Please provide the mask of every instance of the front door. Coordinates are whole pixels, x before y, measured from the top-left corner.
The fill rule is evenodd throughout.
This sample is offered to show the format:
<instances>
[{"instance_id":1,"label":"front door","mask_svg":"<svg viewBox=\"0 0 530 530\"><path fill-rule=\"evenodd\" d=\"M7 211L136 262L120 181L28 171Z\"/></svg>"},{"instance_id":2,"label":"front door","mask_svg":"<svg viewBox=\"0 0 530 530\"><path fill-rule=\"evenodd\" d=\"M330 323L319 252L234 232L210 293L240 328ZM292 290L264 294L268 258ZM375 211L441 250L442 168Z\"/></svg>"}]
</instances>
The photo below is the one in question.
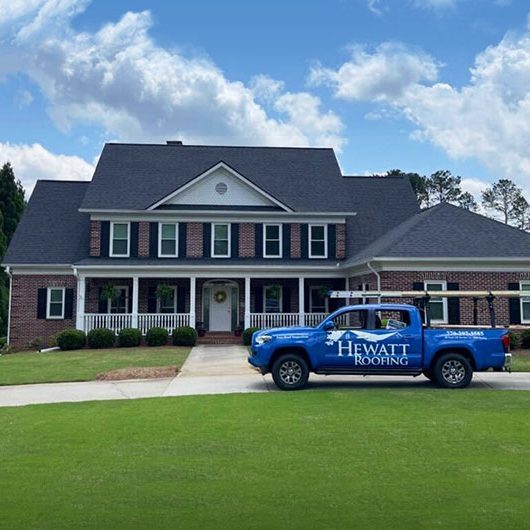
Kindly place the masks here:
<instances>
[{"instance_id":1,"label":"front door","mask_svg":"<svg viewBox=\"0 0 530 530\"><path fill-rule=\"evenodd\" d=\"M220 285L212 287L210 296L209 323L209 331L231 331L232 327L232 303L231 296L232 290L229 286Z\"/></svg>"}]
</instances>

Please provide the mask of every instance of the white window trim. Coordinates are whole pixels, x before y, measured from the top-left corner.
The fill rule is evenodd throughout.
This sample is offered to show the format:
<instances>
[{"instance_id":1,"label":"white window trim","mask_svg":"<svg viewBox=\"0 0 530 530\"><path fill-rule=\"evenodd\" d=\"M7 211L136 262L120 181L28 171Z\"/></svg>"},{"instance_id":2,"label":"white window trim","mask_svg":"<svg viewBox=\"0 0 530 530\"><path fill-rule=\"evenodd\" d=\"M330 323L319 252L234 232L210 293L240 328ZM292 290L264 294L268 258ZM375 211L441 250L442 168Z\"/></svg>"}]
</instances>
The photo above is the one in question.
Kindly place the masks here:
<instances>
[{"instance_id":1,"label":"white window trim","mask_svg":"<svg viewBox=\"0 0 530 530\"><path fill-rule=\"evenodd\" d=\"M431 319L431 323L440 324L448 324L448 298L442 298L443 316L443 320L437 319ZM447 280L439 280L431 279L424 281L424 289L428 292L428 284L432 284L434 283L438 284L442 284L442 290L447 290Z\"/></svg>"},{"instance_id":2,"label":"white window trim","mask_svg":"<svg viewBox=\"0 0 530 530\"><path fill-rule=\"evenodd\" d=\"M309 258L314 259L327 259L328 255L328 224L308 224L308 254ZM313 255L311 251L312 233L312 227L324 227L324 255Z\"/></svg>"},{"instance_id":3,"label":"white window trim","mask_svg":"<svg viewBox=\"0 0 530 530\"><path fill-rule=\"evenodd\" d=\"M158 222L158 257L178 257L179 243L179 223L167 222ZM175 225L175 254L162 254L162 225Z\"/></svg>"},{"instance_id":4,"label":"white window trim","mask_svg":"<svg viewBox=\"0 0 530 530\"><path fill-rule=\"evenodd\" d=\"M280 290L279 305L279 309L278 313L268 313L267 310L266 299L267 301L266 293L266 289L276 286L273 284L263 285L263 313L270 314L279 314L283 313L283 286L279 285Z\"/></svg>"},{"instance_id":5,"label":"white window trim","mask_svg":"<svg viewBox=\"0 0 530 530\"><path fill-rule=\"evenodd\" d=\"M527 297L522 297L521 295L520 302L520 310L521 322L522 324L526 324L530 323L530 319L524 319L523 303L530 303L530 300L526 302L525 298L530 298L530 290L529 292L529 296ZM523 285L530 285L530 281L520 281L519 283L519 287L520 291L524 290L522 289Z\"/></svg>"},{"instance_id":6,"label":"white window trim","mask_svg":"<svg viewBox=\"0 0 530 530\"><path fill-rule=\"evenodd\" d=\"M112 257L130 257L130 222L115 221L110 223L110 227L109 256ZM127 254L115 254L113 251L113 246L114 236L113 238L114 226L114 225L118 224L123 224L127 225Z\"/></svg>"},{"instance_id":7,"label":"white window trim","mask_svg":"<svg viewBox=\"0 0 530 530\"><path fill-rule=\"evenodd\" d=\"M55 320L63 320L65 313L65 287L47 287L47 296L46 315L46 319ZM51 290L58 290L62 291L62 302L61 300L62 308L62 312L60 316L50 315L51 297ZM57 301L53 303L58 303Z\"/></svg>"},{"instance_id":8,"label":"white window trim","mask_svg":"<svg viewBox=\"0 0 530 530\"><path fill-rule=\"evenodd\" d=\"M173 309L173 313L177 313L177 286L169 286L174 292ZM169 314L167 313L162 313L160 312L161 302L160 298L157 297L157 305L156 310L157 314Z\"/></svg>"},{"instance_id":9,"label":"white window trim","mask_svg":"<svg viewBox=\"0 0 530 530\"><path fill-rule=\"evenodd\" d=\"M313 299L311 293L314 290L318 290L322 289L323 286L311 286L310 289L310 296L309 300L310 306L310 312L312 313L316 312L313 309ZM329 313L329 299L328 297L324 297L324 306L325 304L324 311L325 313Z\"/></svg>"},{"instance_id":10,"label":"white window trim","mask_svg":"<svg viewBox=\"0 0 530 530\"><path fill-rule=\"evenodd\" d=\"M283 225L276 223L269 223L263 225L263 258L274 258L278 259L283 257ZM279 230L279 255L268 255L266 252L266 244L267 240L266 236L267 228L267 227L271 226L277 226ZM270 241L276 241L275 239Z\"/></svg>"},{"instance_id":11,"label":"white window trim","mask_svg":"<svg viewBox=\"0 0 530 530\"><path fill-rule=\"evenodd\" d=\"M211 223L211 257L216 258L230 258L231 254L231 223ZM214 251L215 247L215 227L220 225L224 226L225 224L227 227L227 236L228 244L227 249L228 253L225 255L216 255Z\"/></svg>"},{"instance_id":12,"label":"white window trim","mask_svg":"<svg viewBox=\"0 0 530 530\"><path fill-rule=\"evenodd\" d=\"M128 309L129 291L129 286L127 285L118 285L114 287L116 288L114 289L124 289L125 291L125 302L126 306L125 309L126 309L125 313L114 313L117 314L128 314L127 309ZM109 297L107 300L107 314L111 314L111 307L112 301Z\"/></svg>"}]
</instances>

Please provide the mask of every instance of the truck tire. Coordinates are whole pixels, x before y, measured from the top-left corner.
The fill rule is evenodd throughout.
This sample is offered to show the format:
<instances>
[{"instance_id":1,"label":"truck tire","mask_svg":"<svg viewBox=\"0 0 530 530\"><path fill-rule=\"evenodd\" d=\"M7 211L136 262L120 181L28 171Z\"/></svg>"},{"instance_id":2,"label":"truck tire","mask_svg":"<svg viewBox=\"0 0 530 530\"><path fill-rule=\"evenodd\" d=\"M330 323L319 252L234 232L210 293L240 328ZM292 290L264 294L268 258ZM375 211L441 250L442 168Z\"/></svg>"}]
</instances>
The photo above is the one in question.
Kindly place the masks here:
<instances>
[{"instance_id":1,"label":"truck tire","mask_svg":"<svg viewBox=\"0 0 530 530\"><path fill-rule=\"evenodd\" d=\"M309 376L309 369L307 363L302 356L295 354L286 354L279 357L274 363L271 371L273 379L277 387L283 390L300 390L306 386Z\"/></svg>"},{"instance_id":2,"label":"truck tire","mask_svg":"<svg viewBox=\"0 0 530 530\"><path fill-rule=\"evenodd\" d=\"M434 380L441 388L463 388L469 385L473 376L473 369L468 359L462 355L457 353L448 353L441 356L435 363L433 371Z\"/></svg>"}]
</instances>

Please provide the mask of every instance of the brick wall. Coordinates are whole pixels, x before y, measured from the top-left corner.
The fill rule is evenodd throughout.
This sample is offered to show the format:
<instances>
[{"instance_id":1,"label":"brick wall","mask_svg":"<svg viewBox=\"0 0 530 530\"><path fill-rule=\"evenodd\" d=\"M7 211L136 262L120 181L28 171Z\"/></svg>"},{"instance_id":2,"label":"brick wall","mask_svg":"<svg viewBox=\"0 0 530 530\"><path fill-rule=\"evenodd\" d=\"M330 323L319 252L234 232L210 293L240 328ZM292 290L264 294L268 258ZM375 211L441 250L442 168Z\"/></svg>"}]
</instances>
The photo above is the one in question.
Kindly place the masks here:
<instances>
[{"instance_id":1,"label":"brick wall","mask_svg":"<svg viewBox=\"0 0 530 530\"><path fill-rule=\"evenodd\" d=\"M186 246L186 257L203 257L203 223L187 223Z\"/></svg>"},{"instance_id":2,"label":"brick wall","mask_svg":"<svg viewBox=\"0 0 530 530\"><path fill-rule=\"evenodd\" d=\"M149 239L149 222L145 221L140 221L138 228L138 257L148 257L150 248Z\"/></svg>"},{"instance_id":3,"label":"brick wall","mask_svg":"<svg viewBox=\"0 0 530 530\"><path fill-rule=\"evenodd\" d=\"M291 224L291 258L301 258L301 224Z\"/></svg>"},{"instance_id":4,"label":"brick wall","mask_svg":"<svg viewBox=\"0 0 530 530\"><path fill-rule=\"evenodd\" d=\"M241 223L239 227L239 257L244 258L250 258L255 257L255 225L252 223Z\"/></svg>"},{"instance_id":5,"label":"brick wall","mask_svg":"<svg viewBox=\"0 0 530 530\"><path fill-rule=\"evenodd\" d=\"M346 255L346 224L336 224L336 259L340 260L345 259Z\"/></svg>"},{"instance_id":6,"label":"brick wall","mask_svg":"<svg viewBox=\"0 0 530 530\"><path fill-rule=\"evenodd\" d=\"M51 337L64 329L75 327L76 299L76 277L68 275L13 275L12 285L10 336L10 343L17 349L29 349L28 343L34 339L39 338L43 346L47 346ZM61 287L73 289L74 293L73 314L72 319L50 320L37 318L37 310L38 288Z\"/></svg>"},{"instance_id":7,"label":"brick wall","mask_svg":"<svg viewBox=\"0 0 530 530\"><path fill-rule=\"evenodd\" d=\"M90 257L99 257L100 255L101 226L101 222L96 220L90 220Z\"/></svg>"}]
</instances>

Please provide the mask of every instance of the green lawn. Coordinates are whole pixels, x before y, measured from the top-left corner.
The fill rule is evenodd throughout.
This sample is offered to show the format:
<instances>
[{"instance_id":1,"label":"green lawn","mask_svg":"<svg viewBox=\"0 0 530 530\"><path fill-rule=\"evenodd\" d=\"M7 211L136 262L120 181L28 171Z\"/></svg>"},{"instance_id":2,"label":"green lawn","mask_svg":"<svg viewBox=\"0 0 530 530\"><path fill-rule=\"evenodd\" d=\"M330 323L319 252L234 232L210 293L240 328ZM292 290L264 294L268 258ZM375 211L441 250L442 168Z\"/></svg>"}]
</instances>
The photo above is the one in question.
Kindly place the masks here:
<instances>
[{"instance_id":1,"label":"green lawn","mask_svg":"<svg viewBox=\"0 0 530 530\"><path fill-rule=\"evenodd\" d=\"M4 528L297 528L463 528L470 529L527 528L530 515L530 392L475 390L458 391L387 389L209 396L50 405L0 409L0 453L2 457L0 511Z\"/></svg>"},{"instance_id":2,"label":"green lawn","mask_svg":"<svg viewBox=\"0 0 530 530\"><path fill-rule=\"evenodd\" d=\"M525 355L518 354L517 351L512 351L513 357L513 364L512 369L513 371L524 372L530 371L530 355L527 354Z\"/></svg>"},{"instance_id":3,"label":"green lawn","mask_svg":"<svg viewBox=\"0 0 530 530\"><path fill-rule=\"evenodd\" d=\"M87 349L71 351L57 351L45 353L31 352L4 355L0 357L0 385L49 382L93 380L97 374L121 368L164 366L174 365L181 367L191 348L175 347L139 347L137 348L116 348L105 350L97 350Z\"/></svg>"}]
</instances>

